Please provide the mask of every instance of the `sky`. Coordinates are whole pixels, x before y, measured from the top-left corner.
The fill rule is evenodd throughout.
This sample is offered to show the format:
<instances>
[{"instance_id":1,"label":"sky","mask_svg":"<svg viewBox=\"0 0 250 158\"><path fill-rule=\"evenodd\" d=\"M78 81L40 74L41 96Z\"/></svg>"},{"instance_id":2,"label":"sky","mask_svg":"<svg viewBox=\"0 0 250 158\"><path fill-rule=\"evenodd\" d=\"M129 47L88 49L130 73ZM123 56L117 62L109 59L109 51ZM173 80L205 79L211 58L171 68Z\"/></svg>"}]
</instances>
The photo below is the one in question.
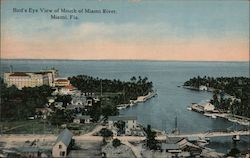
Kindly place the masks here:
<instances>
[{"instance_id":1,"label":"sky","mask_svg":"<svg viewBox=\"0 0 250 158\"><path fill-rule=\"evenodd\" d=\"M249 61L249 1L245 0L135 0L67 0L63 1L59 0L1 0L1 59L63 59L86 60L173 60L196 61ZM74 13L70 14L60 13L41 13L40 8L55 10L59 8L82 10L81 9L101 10L104 9L115 10L115 14L99 13ZM51 15L71 15L77 16L78 20L72 19L51 19ZM27 12L14 12L13 8L22 9L27 9ZM38 13L30 13L28 8L38 9Z\"/></svg>"}]
</instances>

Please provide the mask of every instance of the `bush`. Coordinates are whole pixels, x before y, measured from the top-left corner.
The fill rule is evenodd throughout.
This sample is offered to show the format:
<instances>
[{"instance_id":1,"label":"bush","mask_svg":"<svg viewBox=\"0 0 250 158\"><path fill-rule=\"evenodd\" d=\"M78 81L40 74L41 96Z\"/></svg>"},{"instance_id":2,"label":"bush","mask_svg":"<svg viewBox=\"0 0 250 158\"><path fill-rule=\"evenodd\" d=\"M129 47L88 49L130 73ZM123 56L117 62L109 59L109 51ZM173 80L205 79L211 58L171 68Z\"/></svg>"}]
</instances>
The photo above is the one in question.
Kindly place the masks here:
<instances>
[{"instance_id":1,"label":"bush","mask_svg":"<svg viewBox=\"0 0 250 158\"><path fill-rule=\"evenodd\" d=\"M108 129L104 128L102 128L100 132L101 136L105 137L109 137L113 136L113 132Z\"/></svg>"},{"instance_id":2,"label":"bush","mask_svg":"<svg viewBox=\"0 0 250 158\"><path fill-rule=\"evenodd\" d=\"M232 148L228 154L226 155L229 156L234 156L234 157L238 155L240 152L240 150L236 148Z\"/></svg>"},{"instance_id":3,"label":"bush","mask_svg":"<svg viewBox=\"0 0 250 158\"><path fill-rule=\"evenodd\" d=\"M116 138L116 139L113 140L112 144L115 148L121 145L121 141L120 140Z\"/></svg>"}]
</instances>

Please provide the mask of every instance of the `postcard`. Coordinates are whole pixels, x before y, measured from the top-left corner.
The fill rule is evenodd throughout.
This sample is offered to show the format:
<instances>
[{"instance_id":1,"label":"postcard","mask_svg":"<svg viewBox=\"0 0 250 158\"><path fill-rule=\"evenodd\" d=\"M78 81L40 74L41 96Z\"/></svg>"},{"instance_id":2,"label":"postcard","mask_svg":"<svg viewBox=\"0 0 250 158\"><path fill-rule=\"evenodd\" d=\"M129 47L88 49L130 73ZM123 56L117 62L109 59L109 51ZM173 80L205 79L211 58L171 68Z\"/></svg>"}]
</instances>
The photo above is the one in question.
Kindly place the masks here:
<instances>
[{"instance_id":1,"label":"postcard","mask_svg":"<svg viewBox=\"0 0 250 158\"><path fill-rule=\"evenodd\" d=\"M249 0L243 0L94 0L1 0L1 32L0 77L1 81L0 120L0 157L127 157L145 158L160 157L249 157L249 132L250 118L249 95L250 82L249 73Z\"/></svg>"}]
</instances>

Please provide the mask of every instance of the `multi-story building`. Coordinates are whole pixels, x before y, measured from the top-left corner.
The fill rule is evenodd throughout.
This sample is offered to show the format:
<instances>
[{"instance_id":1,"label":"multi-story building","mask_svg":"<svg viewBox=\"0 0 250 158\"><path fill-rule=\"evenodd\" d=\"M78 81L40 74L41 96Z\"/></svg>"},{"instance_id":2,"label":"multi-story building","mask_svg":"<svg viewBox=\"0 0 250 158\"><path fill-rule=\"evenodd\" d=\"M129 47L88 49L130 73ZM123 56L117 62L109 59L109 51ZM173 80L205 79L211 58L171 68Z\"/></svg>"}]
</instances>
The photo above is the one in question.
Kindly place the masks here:
<instances>
[{"instance_id":1,"label":"multi-story building","mask_svg":"<svg viewBox=\"0 0 250 158\"><path fill-rule=\"evenodd\" d=\"M58 76L58 70L57 70L53 68L52 69L44 70L42 70L42 72L47 73L49 81L49 86L54 87L55 85L55 80Z\"/></svg>"},{"instance_id":2,"label":"multi-story building","mask_svg":"<svg viewBox=\"0 0 250 158\"><path fill-rule=\"evenodd\" d=\"M118 123L116 122L121 121L125 123L125 135L130 135L134 132L133 131L138 129L137 122L137 117L135 116L110 116L108 119L108 125L109 129L114 130L118 127L115 127L115 123Z\"/></svg>"},{"instance_id":3,"label":"multi-story building","mask_svg":"<svg viewBox=\"0 0 250 158\"><path fill-rule=\"evenodd\" d=\"M45 70L47 71L35 72L12 72L4 73L4 83L6 83L8 87L15 85L18 89L22 89L24 87L33 87L45 85L54 86L54 79L56 76L56 70Z\"/></svg>"}]
</instances>

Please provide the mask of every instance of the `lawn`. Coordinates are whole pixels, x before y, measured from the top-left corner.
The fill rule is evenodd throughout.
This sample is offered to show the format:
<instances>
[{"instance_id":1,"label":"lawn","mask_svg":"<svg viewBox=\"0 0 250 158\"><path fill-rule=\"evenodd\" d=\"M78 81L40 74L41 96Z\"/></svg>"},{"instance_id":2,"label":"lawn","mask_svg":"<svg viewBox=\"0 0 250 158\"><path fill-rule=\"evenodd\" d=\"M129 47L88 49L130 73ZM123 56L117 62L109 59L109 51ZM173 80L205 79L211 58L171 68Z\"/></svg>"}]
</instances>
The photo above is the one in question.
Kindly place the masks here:
<instances>
[{"instance_id":1,"label":"lawn","mask_svg":"<svg viewBox=\"0 0 250 158\"><path fill-rule=\"evenodd\" d=\"M38 120L30 120L18 121L4 122L0 122L0 135L1 133L4 134L57 134L61 131L62 127L52 125L47 122L43 120L40 120L36 119ZM80 130L72 130L72 131L80 134L84 134L89 132L93 130L95 128L96 124L90 123L92 124L85 124L75 125L73 126Z\"/></svg>"},{"instance_id":2,"label":"lawn","mask_svg":"<svg viewBox=\"0 0 250 158\"><path fill-rule=\"evenodd\" d=\"M44 133L46 134L51 133L49 134L55 133L56 135L57 131L58 131L56 126L50 125L45 121L45 122L42 120L38 120L38 119L36 120L30 120L14 121L4 122L0 122L1 132L1 133L6 134L44 134Z\"/></svg>"}]
</instances>

